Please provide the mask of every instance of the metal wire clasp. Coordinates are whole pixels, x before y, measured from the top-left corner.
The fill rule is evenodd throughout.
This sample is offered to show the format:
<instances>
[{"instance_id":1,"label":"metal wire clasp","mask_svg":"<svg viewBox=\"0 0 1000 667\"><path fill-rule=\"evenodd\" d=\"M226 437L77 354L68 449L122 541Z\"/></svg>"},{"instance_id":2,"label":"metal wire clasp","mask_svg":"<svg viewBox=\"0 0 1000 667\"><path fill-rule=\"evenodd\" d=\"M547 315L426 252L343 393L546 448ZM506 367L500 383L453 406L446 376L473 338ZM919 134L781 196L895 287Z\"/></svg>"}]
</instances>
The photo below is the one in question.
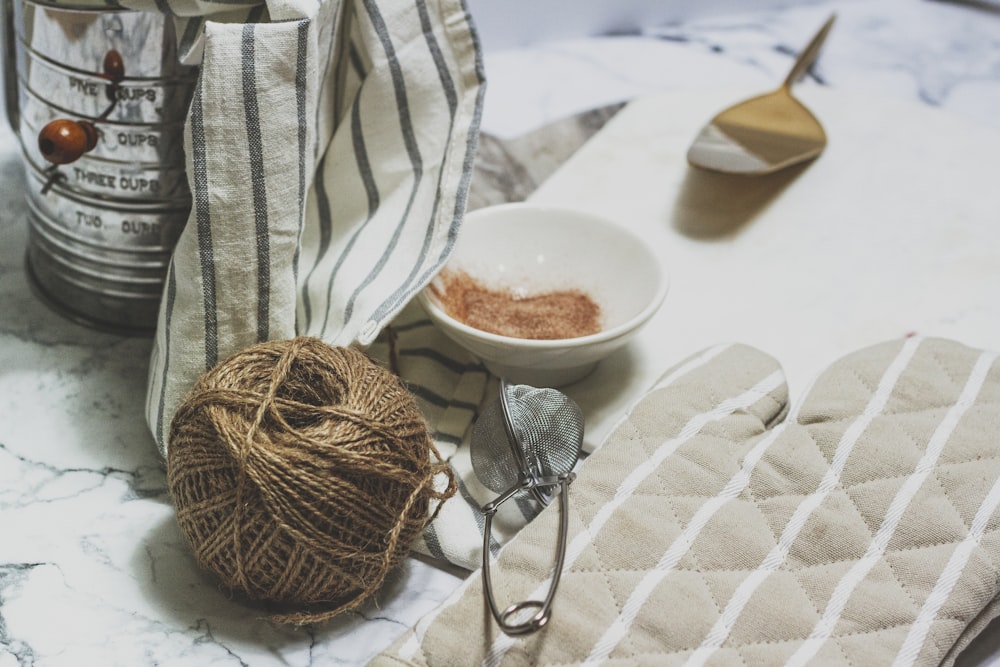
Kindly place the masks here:
<instances>
[{"instance_id":1,"label":"metal wire clasp","mask_svg":"<svg viewBox=\"0 0 1000 667\"><path fill-rule=\"evenodd\" d=\"M482 564L483 585L489 607L503 633L514 636L533 633L539 630L548 622L551 604L559 582L565 561L568 529L568 486L577 476L573 471L554 477L528 478L522 480L494 500L481 508L485 518ZM497 605L493 590L490 566L491 557L489 548L492 531L492 520L501 505L521 491L554 486L559 486L560 510L560 520L557 541L555 566L550 580L548 592L541 601L529 599L512 604L501 611ZM512 620L521 612L532 609L539 610L526 620L519 622Z\"/></svg>"}]
</instances>

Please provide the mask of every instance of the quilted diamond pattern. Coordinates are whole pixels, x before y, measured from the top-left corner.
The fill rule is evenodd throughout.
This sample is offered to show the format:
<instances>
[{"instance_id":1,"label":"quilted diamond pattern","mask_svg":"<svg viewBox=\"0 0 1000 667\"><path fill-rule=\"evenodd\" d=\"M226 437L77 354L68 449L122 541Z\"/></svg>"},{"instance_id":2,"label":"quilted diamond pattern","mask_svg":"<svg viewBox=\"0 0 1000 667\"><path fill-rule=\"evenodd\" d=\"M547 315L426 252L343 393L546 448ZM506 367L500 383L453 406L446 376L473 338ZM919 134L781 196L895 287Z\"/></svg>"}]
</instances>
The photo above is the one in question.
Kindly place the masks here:
<instances>
[{"instance_id":1,"label":"quilted diamond pattern","mask_svg":"<svg viewBox=\"0 0 1000 667\"><path fill-rule=\"evenodd\" d=\"M455 665L606 665L946 664L995 613L1000 542L1000 459L995 434L1000 431L1000 370L993 355L948 341L908 339L864 349L834 364L819 378L801 405L790 406L776 361L744 345L704 352L667 375L672 380L650 391L603 447L586 461L571 489L569 549L550 624L534 635L514 638L501 634L484 608L478 576L376 660L375 664ZM550 506L501 552L494 574L499 600L510 602L540 595L546 588L559 510Z\"/></svg>"}]
</instances>

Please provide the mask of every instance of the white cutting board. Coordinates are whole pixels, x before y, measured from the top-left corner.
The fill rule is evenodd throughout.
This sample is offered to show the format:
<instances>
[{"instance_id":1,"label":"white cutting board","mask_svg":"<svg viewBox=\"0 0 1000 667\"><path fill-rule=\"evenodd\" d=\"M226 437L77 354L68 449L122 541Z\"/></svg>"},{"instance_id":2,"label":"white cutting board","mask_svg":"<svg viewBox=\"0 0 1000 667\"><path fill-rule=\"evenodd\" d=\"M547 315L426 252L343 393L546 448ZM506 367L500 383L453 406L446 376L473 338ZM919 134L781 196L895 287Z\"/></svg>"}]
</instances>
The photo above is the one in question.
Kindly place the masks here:
<instances>
[{"instance_id":1,"label":"white cutting board","mask_svg":"<svg viewBox=\"0 0 1000 667\"><path fill-rule=\"evenodd\" d=\"M826 127L830 145L816 161L796 171L758 179L717 175L688 168L684 154L703 123L725 106L761 90L728 89L664 94L632 102L532 195L534 202L586 209L606 216L646 237L671 275L671 287L661 311L632 344L601 363L593 375L564 390L581 404L587 417L587 448L597 446L627 407L672 365L713 344L730 341L751 344L775 356L785 367L793 400L831 362L855 349L910 334L948 337L976 347L1000 347L1000 133L934 109L897 100L849 96L825 89L804 87L796 93Z\"/></svg>"}]
</instances>

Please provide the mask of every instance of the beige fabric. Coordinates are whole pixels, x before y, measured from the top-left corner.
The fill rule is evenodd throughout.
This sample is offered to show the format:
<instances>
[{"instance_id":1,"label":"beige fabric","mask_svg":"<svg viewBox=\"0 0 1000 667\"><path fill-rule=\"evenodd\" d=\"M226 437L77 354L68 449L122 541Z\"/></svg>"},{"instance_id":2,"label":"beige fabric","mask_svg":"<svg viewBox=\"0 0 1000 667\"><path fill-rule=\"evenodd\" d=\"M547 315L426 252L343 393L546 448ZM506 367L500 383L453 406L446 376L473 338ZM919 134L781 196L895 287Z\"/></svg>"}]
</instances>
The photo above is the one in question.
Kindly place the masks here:
<instances>
[{"instance_id":1,"label":"beige fabric","mask_svg":"<svg viewBox=\"0 0 1000 667\"><path fill-rule=\"evenodd\" d=\"M957 651L998 612L992 602L998 588L1000 461L996 445L1000 414L1000 370L993 355L945 340L908 338L861 350L837 362L820 376L801 404L789 406L780 365L772 358L745 345L708 350L668 373L585 463L571 489L570 532L567 561L549 625L537 634L514 639L500 633L485 607L478 573L470 577L453 597L372 662L377 665L518 665L831 664L835 665L952 664ZM500 606L545 592L559 510L552 505L502 550L494 571Z\"/></svg>"}]
</instances>

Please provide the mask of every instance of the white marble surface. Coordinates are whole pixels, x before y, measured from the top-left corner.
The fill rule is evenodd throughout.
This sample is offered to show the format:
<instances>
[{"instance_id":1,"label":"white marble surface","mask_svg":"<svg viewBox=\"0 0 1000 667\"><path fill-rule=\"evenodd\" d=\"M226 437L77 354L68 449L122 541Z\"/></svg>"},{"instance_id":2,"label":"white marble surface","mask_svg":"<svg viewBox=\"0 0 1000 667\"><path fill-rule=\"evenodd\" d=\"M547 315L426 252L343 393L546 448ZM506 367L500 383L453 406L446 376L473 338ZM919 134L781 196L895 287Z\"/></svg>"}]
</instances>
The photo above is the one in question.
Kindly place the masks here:
<instances>
[{"instance_id":1,"label":"white marble surface","mask_svg":"<svg viewBox=\"0 0 1000 667\"><path fill-rule=\"evenodd\" d=\"M4 125L0 133L0 665L361 665L455 588L458 578L412 559L373 604L319 628L283 628L258 619L258 611L222 594L211 579L197 570L174 523L161 464L141 416L149 342L90 331L59 318L33 297L24 274L24 188L14 138ZM679 92L733 86L766 89L782 79L794 52L833 8L841 16L813 79L802 84L803 96L819 85L861 99L870 94L951 111L956 121L1000 131L1000 13L990 9L920 0L858 0L853 2L815 3L746 15L727 14L648 30L649 34L570 41L487 54L485 63L490 82L483 130L511 137L577 110L656 92ZM996 310L971 314L952 329L986 336L1000 327ZM965 659L965 665L993 662L988 640ZM886 277L894 275L891 259L883 266ZM695 350L670 350L677 359ZM946 166L965 162L956 154Z\"/></svg>"}]
</instances>

